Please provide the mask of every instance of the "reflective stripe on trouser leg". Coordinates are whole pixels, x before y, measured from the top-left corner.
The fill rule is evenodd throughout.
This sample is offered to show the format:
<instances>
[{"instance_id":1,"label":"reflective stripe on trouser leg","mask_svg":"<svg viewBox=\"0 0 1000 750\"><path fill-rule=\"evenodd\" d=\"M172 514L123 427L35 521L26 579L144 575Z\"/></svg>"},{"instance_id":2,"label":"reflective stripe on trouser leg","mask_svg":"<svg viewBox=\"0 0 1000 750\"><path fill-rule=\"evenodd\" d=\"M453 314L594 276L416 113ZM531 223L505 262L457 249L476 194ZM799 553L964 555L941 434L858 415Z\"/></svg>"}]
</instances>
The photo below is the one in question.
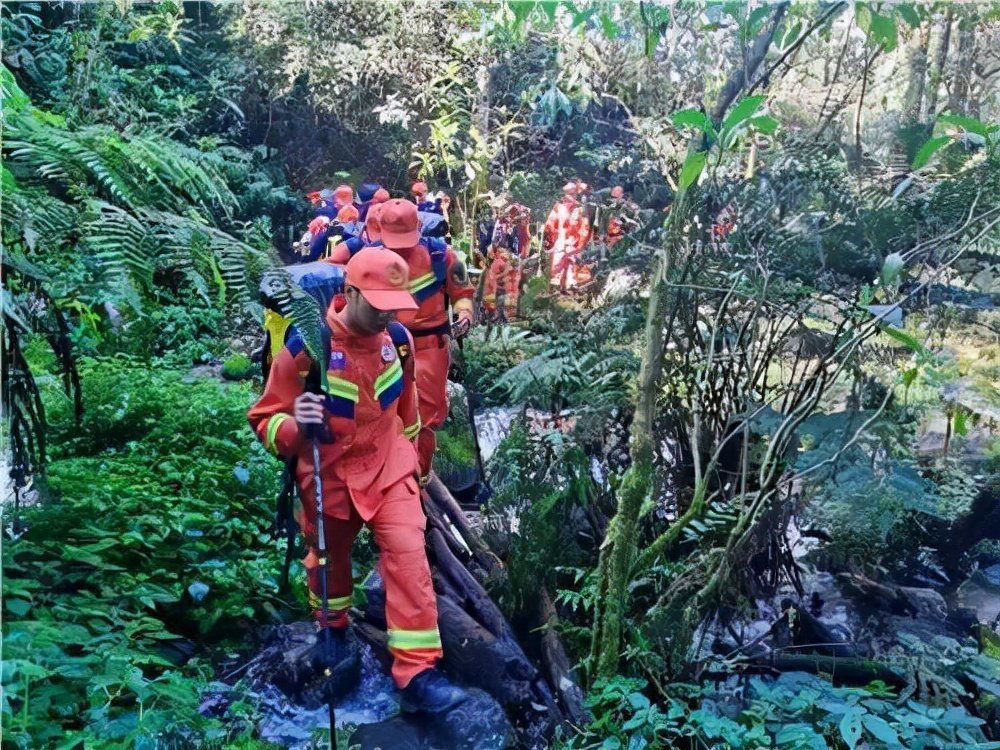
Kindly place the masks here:
<instances>
[{"instance_id":1,"label":"reflective stripe on trouser leg","mask_svg":"<svg viewBox=\"0 0 1000 750\"><path fill-rule=\"evenodd\" d=\"M397 685L404 688L415 675L433 666L442 653L437 620L437 606L425 546L426 519L420 502L416 482L408 476L388 490L384 502L370 522L380 553L380 571L386 590L385 610L389 636L389 649L394 658L392 674Z\"/></svg>"},{"instance_id":2,"label":"reflective stripe on trouser leg","mask_svg":"<svg viewBox=\"0 0 1000 750\"><path fill-rule=\"evenodd\" d=\"M324 620L321 599L320 560L316 534L315 511L308 512L304 503L299 518L307 545L307 553L304 561L309 591L309 604L313 611L315 621L322 627L346 627L349 623L349 610L352 603L353 581L351 561L351 551L353 543L362 522L355 512L347 521L324 514L324 526L326 535L327 561L328 618Z\"/></svg>"},{"instance_id":3,"label":"reflective stripe on trouser leg","mask_svg":"<svg viewBox=\"0 0 1000 750\"><path fill-rule=\"evenodd\" d=\"M417 338L414 355L415 377L418 390L418 406L421 422L421 429L417 442L420 476L425 476L430 472L436 443L433 432L443 424L448 415L447 378L450 361L450 355L446 339L440 335Z\"/></svg>"}]
</instances>

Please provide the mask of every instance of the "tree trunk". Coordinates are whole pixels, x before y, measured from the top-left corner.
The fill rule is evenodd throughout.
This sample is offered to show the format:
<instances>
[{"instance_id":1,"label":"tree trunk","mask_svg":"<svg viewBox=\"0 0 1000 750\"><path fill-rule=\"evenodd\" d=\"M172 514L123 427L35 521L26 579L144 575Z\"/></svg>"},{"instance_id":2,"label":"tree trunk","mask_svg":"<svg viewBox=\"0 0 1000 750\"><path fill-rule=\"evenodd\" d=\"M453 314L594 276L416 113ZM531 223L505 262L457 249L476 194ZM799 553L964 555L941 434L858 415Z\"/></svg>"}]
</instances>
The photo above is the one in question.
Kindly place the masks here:
<instances>
[{"instance_id":1,"label":"tree trunk","mask_svg":"<svg viewBox=\"0 0 1000 750\"><path fill-rule=\"evenodd\" d=\"M657 386L660 380L665 342L663 334L664 317L668 300L667 278L673 262L680 256L680 244L687 211L684 189L677 194L670 216L670 231L651 280L635 413L630 432L630 451L632 462L623 479L618 494L618 508L609 525L598 562L598 583L591 650L591 680L613 677L619 671L622 621L627 612L627 587L637 552L640 512L644 501L656 484L652 477L655 445L653 435ZM770 23L751 45L744 65L730 75L711 114L713 121L718 125L740 93L749 86L765 57L777 28L788 7L786 2L775 7ZM688 151L704 148L703 144L692 143Z\"/></svg>"},{"instance_id":2,"label":"tree trunk","mask_svg":"<svg viewBox=\"0 0 1000 750\"><path fill-rule=\"evenodd\" d=\"M947 61L949 51L954 9L949 7L942 25L940 42L936 52L934 69L931 73L927 96L927 108L923 120L932 121L937 115L938 94L943 81L943 75Z\"/></svg>"},{"instance_id":3,"label":"tree trunk","mask_svg":"<svg viewBox=\"0 0 1000 750\"><path fill-rule=\"evenodd\" d=\"M968 17L964 17L959 20L957 55L957 64L949 95L948 108L951 112L961 114L969 114L972 109L970 99L975 41L973 20Z\"/></svg>"},{"instance_id":4,"label":"tree trunk","mask_svg":"<svg viewBox=\"0 0 1000 750\"><path fill-rule=\"evenodd\" d=\"M907 86L904 94L903 111L904 118L907 124L919 122L925 93L928 62L929 34L930 30L929 26L913 30L909 44L906 64Z\"/></svg>"}]
</instances>

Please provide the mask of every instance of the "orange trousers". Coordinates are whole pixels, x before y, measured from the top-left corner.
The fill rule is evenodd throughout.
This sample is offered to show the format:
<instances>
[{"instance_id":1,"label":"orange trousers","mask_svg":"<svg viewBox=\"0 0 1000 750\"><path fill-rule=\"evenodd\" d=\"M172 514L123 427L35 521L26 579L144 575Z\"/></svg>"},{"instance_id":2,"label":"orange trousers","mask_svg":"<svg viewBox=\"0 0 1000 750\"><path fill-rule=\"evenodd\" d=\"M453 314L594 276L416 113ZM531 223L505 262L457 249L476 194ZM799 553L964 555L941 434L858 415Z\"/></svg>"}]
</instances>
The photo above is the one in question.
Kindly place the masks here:
<instances>
[{"instance_id":1,"label":"orange trousers","mask_svg":"<svg viewBox=\"0 0 1000 750\"><path fill-rule=\"evenodd\" d=\"M517 264L497 255L486 271L487 275L485 281L483 302L485 310L492 315L498 311L498 307L502 304L506 317L510 318L516 315L518 301L521 272Z\"/></svg>"},{"instance_id":2,"label":"orange trousers","mask_svg":"<svg viewBox=\"0 0 1000 750\"><path fill-rule=\"evenodd\" d=\"M407 477L388 489L382 504L368 523L380 550L379 571L384 582L386 599L385 612L389 637L389 649L394 659L391 675L401 689L417 674L434 666L442 654L435 597L425 546L426 517L422 508L417 483L413 477ZM351 548L363 521L352 504L350 519L342 520L324 513L324 528L328 558L327 573L328 619L324 621L321 605L321 587L315 507L302 505L298 520L305 536L308 552L304 560L314 615L320 626L347 627L353 589ZM350 492L342 487L334 492Z\"/></svg>"},{"instance_id":3,"label":"orange trousers","mask_svg":"<svg viewBox=\"0 0 1000 750\"><path fill-rule=\"evenodd\" d=\"M414 337L415 347L414 358L416 382L418 393L418 409L421 421L421 428L417 441L420 475L425 478L431 470L436 443L435 431L443 424L448 415L447 380L450 362L449 337L444 335L430 335Z\"/></svg>"}]
</instances>

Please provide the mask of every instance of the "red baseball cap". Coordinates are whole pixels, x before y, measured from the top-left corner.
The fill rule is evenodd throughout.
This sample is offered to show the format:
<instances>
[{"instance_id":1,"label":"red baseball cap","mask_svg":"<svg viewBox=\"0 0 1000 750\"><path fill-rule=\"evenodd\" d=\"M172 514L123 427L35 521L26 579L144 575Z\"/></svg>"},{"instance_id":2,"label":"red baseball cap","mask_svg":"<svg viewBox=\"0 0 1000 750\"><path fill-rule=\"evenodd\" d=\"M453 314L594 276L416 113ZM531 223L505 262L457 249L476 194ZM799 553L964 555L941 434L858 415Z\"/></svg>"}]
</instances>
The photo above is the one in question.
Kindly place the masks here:
<instances>
[{"instance_id":1,"label":"red baseball cap","mask_svg":"<svg viewBox=\"0 0 1000 750\"><path fill-rule=\"evenodd\" d=\"M422 181L414 182L411 188L411 192L414 196L427 194L428 188L426 184Z\"/></svg>"},{"instance_id":2,"label":"red baseball cap","mask_svg":"<svg viewBox=\"0 0 1000 750\"><path fill-rule=\"evenodd\" d=\"M379 217L382 241L385 246L392 249L413 247L418 243L420 235L418 214L416 205L410 201L399 199L393 199L384 203Z\"/></svg>"},{"instance_id":3,"label":"red baseball cap","mask_svg":"<svg viewBox=\"0 0 1000 750\"><path fill-rule=\"evenodd\" d=\"M316 235L330 223L329 217L320 215L314 218L308 225L308 230L311 234Z\"/></svg>"},{"instance_id":4,"label":"red baseball cap","mask_svg":"<svg viewBox=\"0 0 1000 750\"><path fill-rule=\"evenodd\" d=\"M375 247L366 247L357 252L345 265L346 283L357 288L368 303L373 307L381 311L412 310L418 309L418 305L408 290L409 270L407 263L396 253Z\"/></svg>"},{"instance_id":5,"label":"red baseball cap","mask_svg":"<svg viewBox=\"0 0 1000 750\"><path fill-rule=\"evenodd\" d=\"M384 203L390 199L390 195L388 191L383 188L379 188L374 194L372 199L372 203Z\"/></svg>"},{"instance_id":6,"label":"red baseball cap","mask_svg":"<svg viewBox=\"0 0 1000 750\"><path fill-rule=\"evenodd\" d=\"M334 192L334 199L342 205L353 202L354 194L353 188L349 185L345 184L340 184Z\"/></svg>"},{"instance_id":7,"label":"red baseball cap","mask_svg":"<svg viewBox=\"0 0 1000 750\"><path fill-rule=\"evenodd\" d=\"M383 204L380 203L371 205L366 213L365 228L369 241L375 241L381 239L380 215Z\"/></svg>"},{"instance_id":8,"label":"red baseball cap","mask_svg":"<svg viewBox=\"0 0 1000 750\"><path fill-rule=\"evenodd\" d=\"M358 220L359 216L358 210L352 203L341 207L335 219L342 224L353 222Z\"/></svg>"}]
</instances>

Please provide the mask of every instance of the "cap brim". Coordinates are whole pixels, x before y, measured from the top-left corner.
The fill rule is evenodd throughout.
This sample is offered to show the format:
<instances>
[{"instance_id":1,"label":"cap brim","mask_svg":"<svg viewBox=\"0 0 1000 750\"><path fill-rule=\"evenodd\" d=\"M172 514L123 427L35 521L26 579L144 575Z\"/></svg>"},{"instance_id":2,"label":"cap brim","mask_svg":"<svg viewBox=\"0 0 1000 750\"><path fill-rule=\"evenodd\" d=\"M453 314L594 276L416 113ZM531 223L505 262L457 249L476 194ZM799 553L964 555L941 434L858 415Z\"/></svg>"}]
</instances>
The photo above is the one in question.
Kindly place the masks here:
<instances>
[{"instance_id":1,"label":"cap brim","mask_svg":"<svg viewBox=\"0 0 1000 750\"><path fill-rule=\"evenodd\" d=\"M381 237L383 244L391 249L400 248L408 248L413 247L418 244L420 236L419 228L409 231L400 233L388 231L383 226L381 230Z\"/></svg>"},{"instance_id":2,"label":"cap brim","mask_svg":"<svg viewBox=\"0 0 1000 750\"><path fill-rule=\"evenodd\" d=\"M409 292L400 290L359 290L367 302L376 309L382 311L415 310L420 307Z\"/></svg>"}]
</instances>

